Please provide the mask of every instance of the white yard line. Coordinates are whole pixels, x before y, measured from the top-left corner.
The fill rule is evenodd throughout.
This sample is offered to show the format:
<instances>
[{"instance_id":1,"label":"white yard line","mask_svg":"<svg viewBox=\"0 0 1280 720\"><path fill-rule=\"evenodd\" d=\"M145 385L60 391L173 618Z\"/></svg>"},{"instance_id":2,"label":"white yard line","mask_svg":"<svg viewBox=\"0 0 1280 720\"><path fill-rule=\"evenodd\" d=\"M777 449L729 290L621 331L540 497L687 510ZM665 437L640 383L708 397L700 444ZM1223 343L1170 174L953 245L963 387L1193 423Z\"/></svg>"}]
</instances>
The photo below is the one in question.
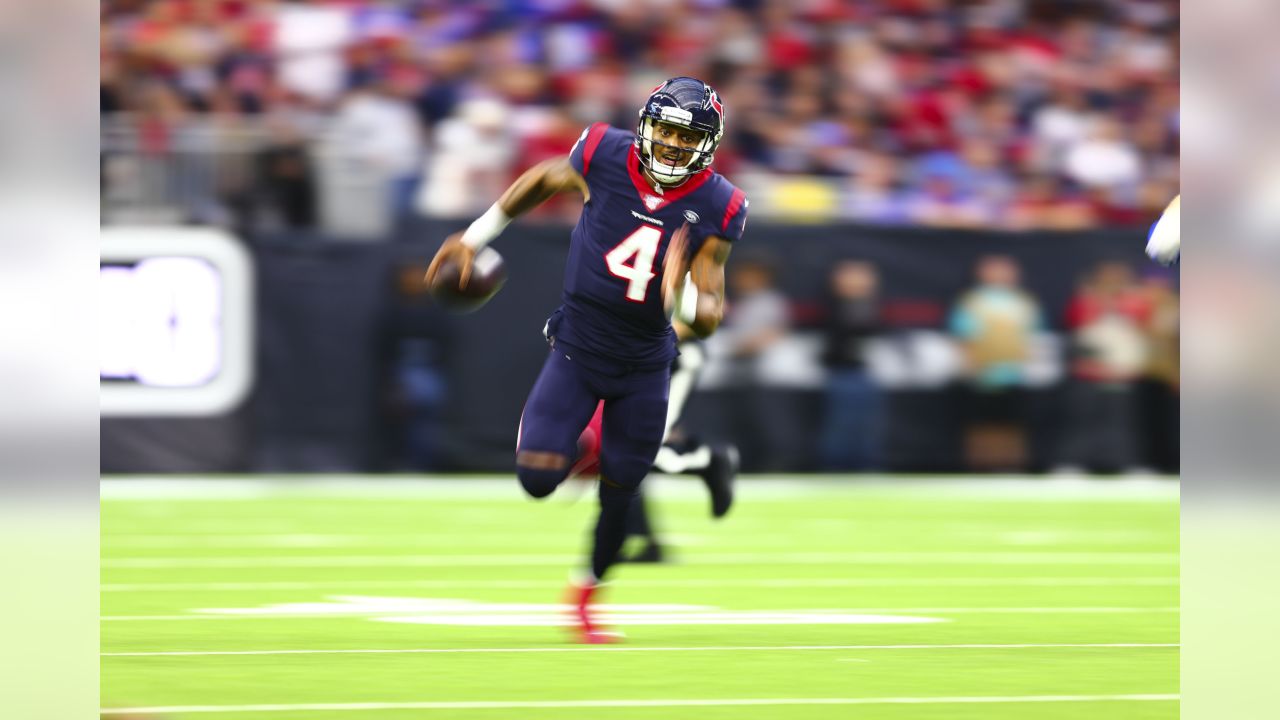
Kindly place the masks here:
<instances>
[{"instance_id":1,"label":"white yard line","mask_svg":"<svg viewBox=\"0 0 1280 720\"><path fill-rule=\"evenodd\" d=\"M101 715L163 715L195 713L363 711L388 710L578 709L761 706L882 705L968 704L1050 703L1073 702L1168 702L1180 700L1178 694L1118 694L1114 695L1080 695L917 697L811 698L691 699L519 701L405 702L319 703L239 705L208 705L101 709Z\"/></svg>"},{"instance_id":2,"label":"white yard line","mask_svg":"<svg viewBox=\"0 0 1280 720\"><path fill-rule=\"evenodd\" d=\"M873 552L691 553L688 559L700 563L725 565L814 564L894 564L1087 565L1177 565L1180 559L1176 552L1038 552L1017 551L959 552ZM241 557L120 557L103 559L100 567L124 569L327 567L437 567L567 565L581 561L579 555L555 554L473 554L469 555L336 555Z\"/></svg>"},{"instance_id":3,"label":"white yard line","mask_svg":"<svg viewBox=\"0 0 1280 720\"><path fill-rule=\"evenodd\" d=\"M671 588L850 588L873 587L1088 587L1122 586L1127 587L1173 587L1180 583L1178 576L1161 577L1007 577L873 578L717 579L711 578L689 579L626 579L618 582L620 587ZM438 589L532 589L563 588L566 582L560 580L411 580L357 580L165 583L109 583L99 587L102 592L130 593L340 589L345 588L384 589L407 588Z\"/></svg>"},{"instance_id":4,"label":"white yard line","mask_svg":"<svg viewBox=\"0 0 1280 720\"><path fill-rule=\"evenodd\" d=\"M513 475L429 476L294 475L290 476L261 476L250 480L240 476L212 477L190 476L115 476L101 480L100 496L105 501L196 500L234 501L294 497L323 498L429 498L435 500L522 502L524 497ZM997 478L945 476L743 475L738 483L743 496L778 500L807 499L834 494L873 495L885 497L919 496L923 491L932 499L965 499L1005 501L1036 501L1044 499L1119 501L1177 500L1180 486L1175 478L1101 479L1086 477L1047 477ZM646 486L667 500L705 501L705 489L686 478L658 477L647 479Z\"/></svg>"},{"instance_id":5,"label":"white yard line","mask_svg":"<svg viewBox=\"0 0 1280 720\"><path fill-rule=\"evenodd\" d=\"M649 647L608 645L600 646L525 648L414 648L392 649L292 649L275 650L110 652L100 653L104 657L183 657L372 654L495 654L605 652L744 652L813 651L940 650L1104 649L1157 649L1179 648L1178 643L1061 643L1057 644L962 644L904 645L837 645Z\"/></svg>"},{"instance_id":6,"label":"white yard line","mask_svg":"<svg viewBox=\"0 0 1280 720\"><path fill-rule=\"evenodd\" d=\"M906 608L841 608L762 610L758 612L801 613L811 614L819 620L822 614L936 614L940 615L955 614L1124 614L1179 613L1180 607L1116 607L1098 606L1094 607L1002 607ZM389 609L384 612L359 611L309 612L304 613L216 614L101 616L103 622L173 621L188 621L250 619L354 618L419 615L424 613L401 609ZM674 622L670 624L697 624L695 617L693 622ZM601 605L600 611L609 612L609 605Z\"/></svg>"},{"instance_id":7,"label":"white yard line","mask_svg":"<svg viewBox=\"0 0 1280 720\"><path fill-rule=\"evenodd\" d=\"M459 533L237 533L231 524L226 532L200 533L120 534L108 531L102 534L102 545L105 551L173 549L388 548L447 548L457 542ZM1074 545L1110 546L1155 549L1171 546L1166 541L1174 535L1152 531L1092 529L1038 528L1011 531L1007 525L940 524L935 522L897 520L885 524L895 531L919 537L927 535L946 545L948 541L978 542L1021 547L1062 547ZM765 524L776 534L785 526L786 538L773 538L758 544L760 550L807 549L834 531L878 535L877 526L870 526L864 520L850 519L806 519ZM490 532L467 539L471 547L568 549L561 537L532 537L528 531ZM663 539L674 546L704 545L714 540L713 536L696 533L663 532ZM744 550L744 542L738 541L735 546Z\"/></svg>"}]
</instances>

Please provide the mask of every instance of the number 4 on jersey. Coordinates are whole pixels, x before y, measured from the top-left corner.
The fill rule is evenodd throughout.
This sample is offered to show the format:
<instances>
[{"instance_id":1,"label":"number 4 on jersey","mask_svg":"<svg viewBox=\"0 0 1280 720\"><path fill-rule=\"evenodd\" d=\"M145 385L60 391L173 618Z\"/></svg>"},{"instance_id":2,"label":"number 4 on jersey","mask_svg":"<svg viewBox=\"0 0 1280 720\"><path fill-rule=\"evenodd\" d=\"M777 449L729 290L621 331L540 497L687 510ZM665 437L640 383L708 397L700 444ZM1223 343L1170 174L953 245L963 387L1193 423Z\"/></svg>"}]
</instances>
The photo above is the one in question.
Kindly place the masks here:
<instances>
[{"instance_id":1,"label":"number 4 on jersey","mask_svg":"<svg viewBox=\"0 0 1280 720\"><path fill-rule=\"evenodd\" d=\"M625 295L630 302L645 303L648 285L656 275L652 270L663 232L660 228L644 225L635 230L605 255L606 265L612 274L628 281Z\"/></svg>"}]
</instances>

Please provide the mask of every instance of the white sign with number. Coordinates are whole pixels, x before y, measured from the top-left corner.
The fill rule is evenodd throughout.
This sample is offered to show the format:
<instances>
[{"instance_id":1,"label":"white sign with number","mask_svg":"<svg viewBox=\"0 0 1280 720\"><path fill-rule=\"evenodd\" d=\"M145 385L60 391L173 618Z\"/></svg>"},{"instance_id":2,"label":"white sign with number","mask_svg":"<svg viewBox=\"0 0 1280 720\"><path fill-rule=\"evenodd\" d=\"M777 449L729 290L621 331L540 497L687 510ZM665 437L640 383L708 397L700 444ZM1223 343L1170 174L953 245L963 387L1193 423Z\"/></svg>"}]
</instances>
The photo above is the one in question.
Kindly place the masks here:
<instances>
[{"instance_id":1,"label":"white sign with number","mask_svg":"<svg viewBox=\"0 0 1280 720\"><path fill-rule=\"evenodd\" d=\"M252 260L239 241L222 231L204 228L113 227L102 229L99 287L99 319L100 409L102 416L172 416L213 415L231 410L245 398L253 382Z\"/></svg>"}]
</instances>

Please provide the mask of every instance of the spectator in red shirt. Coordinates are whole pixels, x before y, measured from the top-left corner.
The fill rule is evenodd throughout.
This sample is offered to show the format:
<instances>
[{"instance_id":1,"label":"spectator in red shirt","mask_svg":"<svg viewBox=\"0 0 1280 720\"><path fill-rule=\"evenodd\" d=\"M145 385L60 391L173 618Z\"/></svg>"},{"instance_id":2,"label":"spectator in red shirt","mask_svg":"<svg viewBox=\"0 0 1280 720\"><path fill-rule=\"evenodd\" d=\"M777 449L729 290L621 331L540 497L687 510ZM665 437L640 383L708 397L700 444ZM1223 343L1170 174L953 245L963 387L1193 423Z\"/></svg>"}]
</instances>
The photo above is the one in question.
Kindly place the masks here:
<instances>
[{"instance_id":1,"label":"spectator in red shirt","mask_svg":"<svg viewBox=\"0 0 1280 720\"><path fill-rule=\"evenodd\" d=\"M1151 306L1134 282L1131 270L1122 262L1112 261L1101 264L1070 301L1066 313L1066 326L1071 332L1071 382L1067 390L1066 426L1059 462L1062 469L1116 472L1138 470L1140 463L1138 441L1139 433L1135 383L1147 365L1148 342L1145 331Z\"/></svg>"}]
</instances>

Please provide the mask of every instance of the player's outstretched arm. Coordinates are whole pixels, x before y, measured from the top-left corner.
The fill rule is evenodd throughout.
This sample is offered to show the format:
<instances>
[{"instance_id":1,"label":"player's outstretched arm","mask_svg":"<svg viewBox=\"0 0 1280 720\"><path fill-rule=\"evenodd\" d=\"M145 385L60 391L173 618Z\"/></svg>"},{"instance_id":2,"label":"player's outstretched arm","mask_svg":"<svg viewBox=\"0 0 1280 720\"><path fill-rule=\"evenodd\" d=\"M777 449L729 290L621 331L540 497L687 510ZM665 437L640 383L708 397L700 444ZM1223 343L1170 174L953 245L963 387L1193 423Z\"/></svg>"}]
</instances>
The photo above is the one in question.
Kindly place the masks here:
<instances>
[{"instance_id":1,"label":"player's outstretched arm","mask_svg":"<svg viewBox=\"0 0 1280 720\"><path fill-rule=\"evenodd\" d=\"M438 270L446 261L453 259L460 264L459 286L465 289L469 280L475 253L493 241L513 219L531 210L557 194L572 190L579 190L585 198L590 196L586 181L572 166L567 155L541 162L523 173L483 215L464 231L449 236L433 258L426 275L427 283L432 283Z\"/></svg>"},{"instance_id":2,"label":"player's outstretched arm","mask_svg":"<svg viewBox=\"0 0 1280 720\"><path fill-rule=\"evenodd\" d=\"M498 200L497 205L509 218L514 218L531 210L557 194L574 190L580 191L584 198L590 197L586 180L572 166L567 155L544 161L532 167L517 178Z\"/></svg>"},{"instance_id":3,"label":"player's outstretched arm","mask_svg":"<svg viewBox=\"0 0 1280 720\"><path fill-rule=\"evenodd\" d=\"M690 263L689 273L693 289L685 294L684 302L692 301L694 310L682 309L688 325L699 338L706 338L715 332L723 318L725 279L724 269L730 253L732 245L729 241L712 235L704 243Z\"/></svg>"}]
</instances>

